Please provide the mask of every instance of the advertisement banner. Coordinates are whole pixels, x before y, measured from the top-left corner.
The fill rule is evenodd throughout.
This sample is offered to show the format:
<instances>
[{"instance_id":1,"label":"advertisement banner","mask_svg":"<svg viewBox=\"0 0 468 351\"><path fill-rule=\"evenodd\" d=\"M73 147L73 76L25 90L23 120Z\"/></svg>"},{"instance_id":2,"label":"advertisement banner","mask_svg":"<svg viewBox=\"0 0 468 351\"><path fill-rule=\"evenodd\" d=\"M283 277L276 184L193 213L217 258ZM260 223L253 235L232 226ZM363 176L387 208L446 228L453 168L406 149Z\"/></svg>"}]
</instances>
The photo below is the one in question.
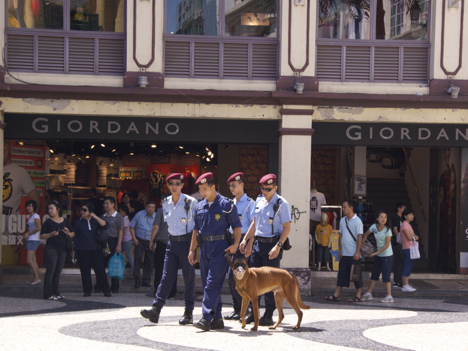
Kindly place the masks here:
<instances>
[{"instance_id":1,"label":"advertisement banner","mask_svg":"<svg viewBox=\"0 0 468 351\"><path fill-rule=\"evenodd\" d=\"M334 230L331 236L332 244L330 252L332 256L332 265L333 271L338 271L339 269L339 232L338 230Z\"/></svg>"},{"instance_id":2,"label":"advertisement banner","mask_svg":"<svg viewBox=\"0 0 468 351\"><path fill-rule=\"evenodd\" d=\"M460 237L460 274L468 275L468 148L463 148L461 154L461 196Z\"/></svg>"}]
</instances>

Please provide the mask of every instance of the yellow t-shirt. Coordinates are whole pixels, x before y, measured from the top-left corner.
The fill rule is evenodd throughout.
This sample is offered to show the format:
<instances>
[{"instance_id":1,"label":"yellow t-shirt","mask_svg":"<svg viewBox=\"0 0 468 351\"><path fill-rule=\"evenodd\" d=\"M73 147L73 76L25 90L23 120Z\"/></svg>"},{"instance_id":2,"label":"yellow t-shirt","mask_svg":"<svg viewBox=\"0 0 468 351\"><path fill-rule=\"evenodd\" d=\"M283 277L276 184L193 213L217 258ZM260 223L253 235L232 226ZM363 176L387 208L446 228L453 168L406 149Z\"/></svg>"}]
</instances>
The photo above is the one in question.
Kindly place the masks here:
<instances>
[{"instance_id":1,"label":"yellow t-shirt","mask_svg":"<svg viewBox=\"0 0 468 351\"><path fill-rule=\"evenodd\" d=\"M317 234L317 238L320 244L325 247L329 245L330 235L332 234L333 230L332 226L331 225L323 226L321 224L317 225L315 233Z\"/></svg>"}]
</instances>

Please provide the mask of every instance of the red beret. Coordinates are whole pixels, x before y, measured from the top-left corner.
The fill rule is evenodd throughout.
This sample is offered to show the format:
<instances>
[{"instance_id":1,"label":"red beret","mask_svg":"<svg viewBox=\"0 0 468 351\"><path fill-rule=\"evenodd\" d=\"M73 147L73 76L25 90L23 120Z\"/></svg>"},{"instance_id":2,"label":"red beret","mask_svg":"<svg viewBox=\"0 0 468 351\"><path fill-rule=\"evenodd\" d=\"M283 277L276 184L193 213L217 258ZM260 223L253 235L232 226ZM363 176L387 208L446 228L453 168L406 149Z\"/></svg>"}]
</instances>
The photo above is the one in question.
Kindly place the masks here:
<instances>
[{"instance_id":1,"label":"red beret","mask_svg":"<svg viewBox=\"0 0 468 351\"><path fill-rule=\"evenodd\" d=\"M209 181L213 179L213 174L210 172L203 174L197 179L196 184L197 185L204 184Z\"/></svg>"},{"instance_id":2,"label":"red beret","mask_svg":"<svg viewBox=\"0 0 468 351\"><path fill-rule=\"evenodd\" d=\"M174 173L170 175L166 178L166 182L168 182L173 179L176 180L181 180L181 182L184 178L184 175L181 173Z\"/></svg>"},{"instance_id":3,"label":"red beret","mask_svg":"<svg viewBox=\"0 0 468 351\"><path fill-rule=\"evenodd\" d=\"M277 179L276 175L272 174L268 174L264 176L263 176L259 182L260 184L265 185L269 185L274 183L278 180Z\"/></svg>"},{"instance_id":4,"label":"red beret","mask_svg":"<svg viewBox=\"0 0 468 351\"><path fill-rule=\"evenodd\" d=\"M231 182L236 181L240 181L238 180L244 179L244 174L242 172L239 172L235 173L228 178L227 183L228 185Z\"/></svg>"}]
</instances>

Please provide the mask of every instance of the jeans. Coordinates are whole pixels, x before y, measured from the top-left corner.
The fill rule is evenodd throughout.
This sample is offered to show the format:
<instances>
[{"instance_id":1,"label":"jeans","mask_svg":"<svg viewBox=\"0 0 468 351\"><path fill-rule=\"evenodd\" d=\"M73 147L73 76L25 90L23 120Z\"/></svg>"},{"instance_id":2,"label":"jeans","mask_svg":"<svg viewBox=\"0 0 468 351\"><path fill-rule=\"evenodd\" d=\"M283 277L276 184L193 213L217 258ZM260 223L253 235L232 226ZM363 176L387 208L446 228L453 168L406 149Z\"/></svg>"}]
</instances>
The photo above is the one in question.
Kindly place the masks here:
<instances>
[{"instance_id":1,"label":"jeans","mask_svg":"<svg viewBox=\"0 0 468 351\"><path fill-rule=\"evenodd\" d=\"M155 296L161 281L163 274L164 263L165 259L167 246L168 244L157 240L154 256L155 275L154 282L154 292ZM176 278L172 287L169 297L175 297L177 293L177 278Z\"/></svg>"},{"instance_id":2,"label":"jeans","mask_svg":"<svg viewBox=\"0 0 468 351\"><path fill-rule=\"evenodd\" d=\"M129 240L121 243L122 250L125 254L130 266L132 271L133 271L134 267L133 248L133 240Z\"/></svg>"},{"instance_id":3,"label":"jeans","mask_svg":"<svg viewBox=\"0 0 468 351\"><path fill-rule=\"evenodd\" d=\"M326 263L329 263L330 259L330 251L328 246L323 246L319 244L318 243L317 259L317 263L320 264L322 263L322 260L323 258Z\"/></svg>"},{"instance_id":4,"label":"jeans","mask_svg":"<svg viewBox=\"0 0 468 351\"><path fill-rule=\"evenodd\" d=\"M107 277L104 266L104 258L101 248L96 250L77 250L76 253L79 265L80 270L83 289L83 293L91 293L92 289L91 268L92 267L95 273L96 279L96 286L100 287L104 293L110 293L110 289Z\"/></svg>"},{"instance_id":5,"label":"jeans","mask_svg":"<svg viewBox=\"0 0 468 351\"><path fill-rule=\"evenodd\" d=\"M60 278L60 275L66 259L66 251L61 251L50 245L46 245L44 251L44 258L46 262L46 270L44 278L44 299L47 299L52 296L60 296L60 292L58 290Z\"/></svg>"},{"instance_id":6,"label":"jeans","mask_svg":"<svg viewBox=\"0 0 468 351\"><path fill-rule=\"evenodd\" d=\"M351 275L351 268L356 262L352 256L343 256L339 262L339 269L337 277L337 287L349 287ZM361 273L361 278L359 282L354 282L355 288L358 289L363 287L362 271ZM360 266L361 263L361 259L357 261Z\"/></svg>"},{"instance_id":7,"label":"jeans","mask_svg":"<svg viewBox=\"0 0 468 351\"><path fill-rule=\"evenodd\" d=\"M154 255L150 247L150 241L138 238L139 245L135 246L134 253L135 254L133 276L136 278L140 278L140 269L143 257L143 253L145 253L143 273L143 277L142 282L149 284L151 280L151 277L154 266Z\"/></svg>"},{"instance_id":8,"label":"jeans","mask_svg":"<svg viewBox=\"0 0 468 351\"><path fill-rule=\"evenodd\" d=\"M394 260L393 258L393 267L394 277L393 282L401 285L402 283L401 275L403 264L403 253L402 246L401 244L392 245L392 247Z\"/></svg>"}]
</instances>

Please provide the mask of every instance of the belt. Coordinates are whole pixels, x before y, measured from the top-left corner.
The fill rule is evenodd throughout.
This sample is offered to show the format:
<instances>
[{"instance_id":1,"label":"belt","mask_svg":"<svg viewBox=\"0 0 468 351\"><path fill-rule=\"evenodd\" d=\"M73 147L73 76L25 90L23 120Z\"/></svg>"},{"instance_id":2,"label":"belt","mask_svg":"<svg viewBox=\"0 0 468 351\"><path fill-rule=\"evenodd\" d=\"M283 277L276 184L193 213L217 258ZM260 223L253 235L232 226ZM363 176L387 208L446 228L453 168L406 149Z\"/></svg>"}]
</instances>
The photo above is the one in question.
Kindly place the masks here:
<instances>
[{"instance_id":1,"label":"belt","mask_svg":"<svg viewBox=\"0 0 468 351\"><path fill-rule=\"evenodd\" d=\"M190 239L189 235L192 235L190 234L185 234L183 235L177 236L169 235L168 238L170 241L181 242L189 241Z\"/></svg>"},{"instance_id":2,"label":"belt","mask_svg":"<svg viewBox=\"0 0 468 351\"><path fill-rule=\"evenodd\" d=\"M278 236L270 237L265 237L255 236L254 239L261 243L277 243L278 241Z\"/></svg>"},{"instance_id":3,"label":"belt","mask_svg":"<svg viewBox=\"0 0 468 351\"><path fill-rule=\"evenodd\" d=\"M226 240L226 235L224 234L220 235L204 236L202 235L201 237L203 242L204 241L213 241Z\"/></svg>"}]
</instances>

